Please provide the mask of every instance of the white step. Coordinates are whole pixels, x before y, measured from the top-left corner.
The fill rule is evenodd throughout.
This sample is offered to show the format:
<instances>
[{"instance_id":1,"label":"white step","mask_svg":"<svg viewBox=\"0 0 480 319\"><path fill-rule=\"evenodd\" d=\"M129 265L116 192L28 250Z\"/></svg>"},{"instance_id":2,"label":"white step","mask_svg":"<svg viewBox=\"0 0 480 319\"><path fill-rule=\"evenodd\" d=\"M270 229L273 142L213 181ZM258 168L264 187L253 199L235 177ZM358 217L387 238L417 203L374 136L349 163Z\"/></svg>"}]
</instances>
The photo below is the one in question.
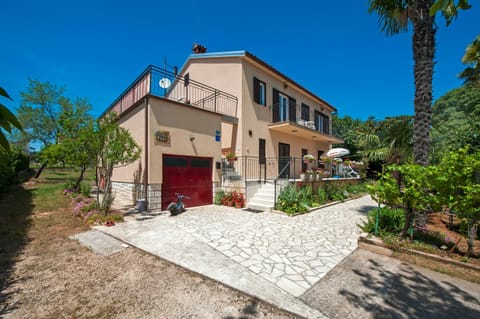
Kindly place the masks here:
<instances>
[{"instance_id":1,"label":"white step","mask_svg":"<svg viewBox=\"0 0 480 319\"><path fill-rule=\"evenodd\" d=\"M267 194L263 193L258 193L253 196L253 199L268 200L273 200L274 196L274 194L272 193Z\"/></svg>"},{"instance_id":2,"label":"white step","mask_svg":"<svg viewBox=\"0 0 480 319\"><path fill-rule=\"evenodd\" d=\"M273 208L273 204L272 206L265 206L265 205L249 203L248 205L247 203L247 208L250 209L254 210L267 212L271 212Z\"/></svg>"},{"instance_id":3,"label":"white step","mask_svg":"<svg viewBox=\"0 0 480 319\"><path fill-rule=\"evenodd\" d=\"M250 203L258 204L267 206L268 205L272 206L273 208L274 203L273 198L267 199L263 199L253 198L251 202L250 200Z\"/></svg>"}]
</instances>

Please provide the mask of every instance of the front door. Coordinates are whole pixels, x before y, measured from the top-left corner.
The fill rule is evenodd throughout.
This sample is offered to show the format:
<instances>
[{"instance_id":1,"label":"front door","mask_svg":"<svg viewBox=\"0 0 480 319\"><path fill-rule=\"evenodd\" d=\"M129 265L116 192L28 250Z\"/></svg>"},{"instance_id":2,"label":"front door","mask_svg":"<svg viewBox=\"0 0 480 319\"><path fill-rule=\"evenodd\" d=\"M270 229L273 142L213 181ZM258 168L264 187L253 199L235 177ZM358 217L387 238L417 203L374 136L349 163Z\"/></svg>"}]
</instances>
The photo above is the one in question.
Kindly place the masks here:
<instances>
[{"instance_id":1,"label":"front door","mask_svg":"<svg viewBox=\"0 0 480 319\"><path fill-rule=\"evenodd\" d=\"M289 144L279 143L278 156L279 156L278 160L279 166L279 177L282 178L289 178L290 170L290 146Z\"/></svg>"}]
</instances>

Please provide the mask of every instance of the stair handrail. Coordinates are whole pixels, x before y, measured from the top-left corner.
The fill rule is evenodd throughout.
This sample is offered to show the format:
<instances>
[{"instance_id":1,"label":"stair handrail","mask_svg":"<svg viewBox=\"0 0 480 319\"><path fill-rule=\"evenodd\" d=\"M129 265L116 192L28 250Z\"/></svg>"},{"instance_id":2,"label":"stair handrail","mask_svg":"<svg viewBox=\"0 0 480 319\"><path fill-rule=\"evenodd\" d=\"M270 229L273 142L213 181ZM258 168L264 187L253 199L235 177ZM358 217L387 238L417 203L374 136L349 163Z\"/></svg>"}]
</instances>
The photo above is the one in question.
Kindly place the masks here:
<instances>
[{"instance_id":1,"label":"stair handrail","mask_svg":"<svg viewBox=\"0 0 480 319\"><path fill-rule=\"evenodd\" d=\"M290 157L288 162L284 167L279 173L275 179L274 180L274 209L276 205L276 203L277 183L278 180L280 176L284 173L287 168L289 168L292 161L292 157Z\"/></svg>"}]
</instances>

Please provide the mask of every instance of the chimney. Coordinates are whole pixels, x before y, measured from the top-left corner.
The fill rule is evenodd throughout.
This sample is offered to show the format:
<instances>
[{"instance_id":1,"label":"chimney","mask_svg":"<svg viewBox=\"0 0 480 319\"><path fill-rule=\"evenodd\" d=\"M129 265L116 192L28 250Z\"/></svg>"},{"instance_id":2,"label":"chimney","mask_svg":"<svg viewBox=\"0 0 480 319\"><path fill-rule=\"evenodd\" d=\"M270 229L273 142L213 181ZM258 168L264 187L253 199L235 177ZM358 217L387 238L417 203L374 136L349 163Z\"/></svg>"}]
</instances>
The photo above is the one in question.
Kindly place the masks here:
<instances>
[{"instance_id":1,"label":"chimney","mask_svg":"<svg viewBox=\"0 0 480 319\"><path fill-rule=\"evenodd\" d=\"M203 46L199 44L195 43L194 42L192 49L193 53L195 54L199 54L206 53L208 49Z\"/></svg>"}]
</instances>

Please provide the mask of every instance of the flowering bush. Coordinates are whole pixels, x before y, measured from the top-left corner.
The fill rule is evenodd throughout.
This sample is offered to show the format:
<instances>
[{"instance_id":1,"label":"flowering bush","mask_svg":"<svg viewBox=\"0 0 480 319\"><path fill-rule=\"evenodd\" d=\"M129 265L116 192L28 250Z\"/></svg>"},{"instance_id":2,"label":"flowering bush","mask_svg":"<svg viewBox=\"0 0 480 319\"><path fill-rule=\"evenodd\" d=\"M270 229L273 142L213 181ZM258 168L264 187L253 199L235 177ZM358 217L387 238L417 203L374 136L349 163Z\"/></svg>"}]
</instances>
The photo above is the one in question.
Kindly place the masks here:
<instances>
[{"instance_id":1,"label":"flowering bush","mask_svg":"<svg viewBox=\"0 0 480 319\"><path fill-rule=\"evenodd\" d=\"M115 222L123 221L123 214L119 211L113 211L107 215L102 214L98 208L97 202L94 198L81 196L70 188L66 188L63 193L66 197L71 198L73 206L72 210L72 214L81 218L88 224L104 224L110 226L114 225Z\"/></svg>"}]
</instances>

